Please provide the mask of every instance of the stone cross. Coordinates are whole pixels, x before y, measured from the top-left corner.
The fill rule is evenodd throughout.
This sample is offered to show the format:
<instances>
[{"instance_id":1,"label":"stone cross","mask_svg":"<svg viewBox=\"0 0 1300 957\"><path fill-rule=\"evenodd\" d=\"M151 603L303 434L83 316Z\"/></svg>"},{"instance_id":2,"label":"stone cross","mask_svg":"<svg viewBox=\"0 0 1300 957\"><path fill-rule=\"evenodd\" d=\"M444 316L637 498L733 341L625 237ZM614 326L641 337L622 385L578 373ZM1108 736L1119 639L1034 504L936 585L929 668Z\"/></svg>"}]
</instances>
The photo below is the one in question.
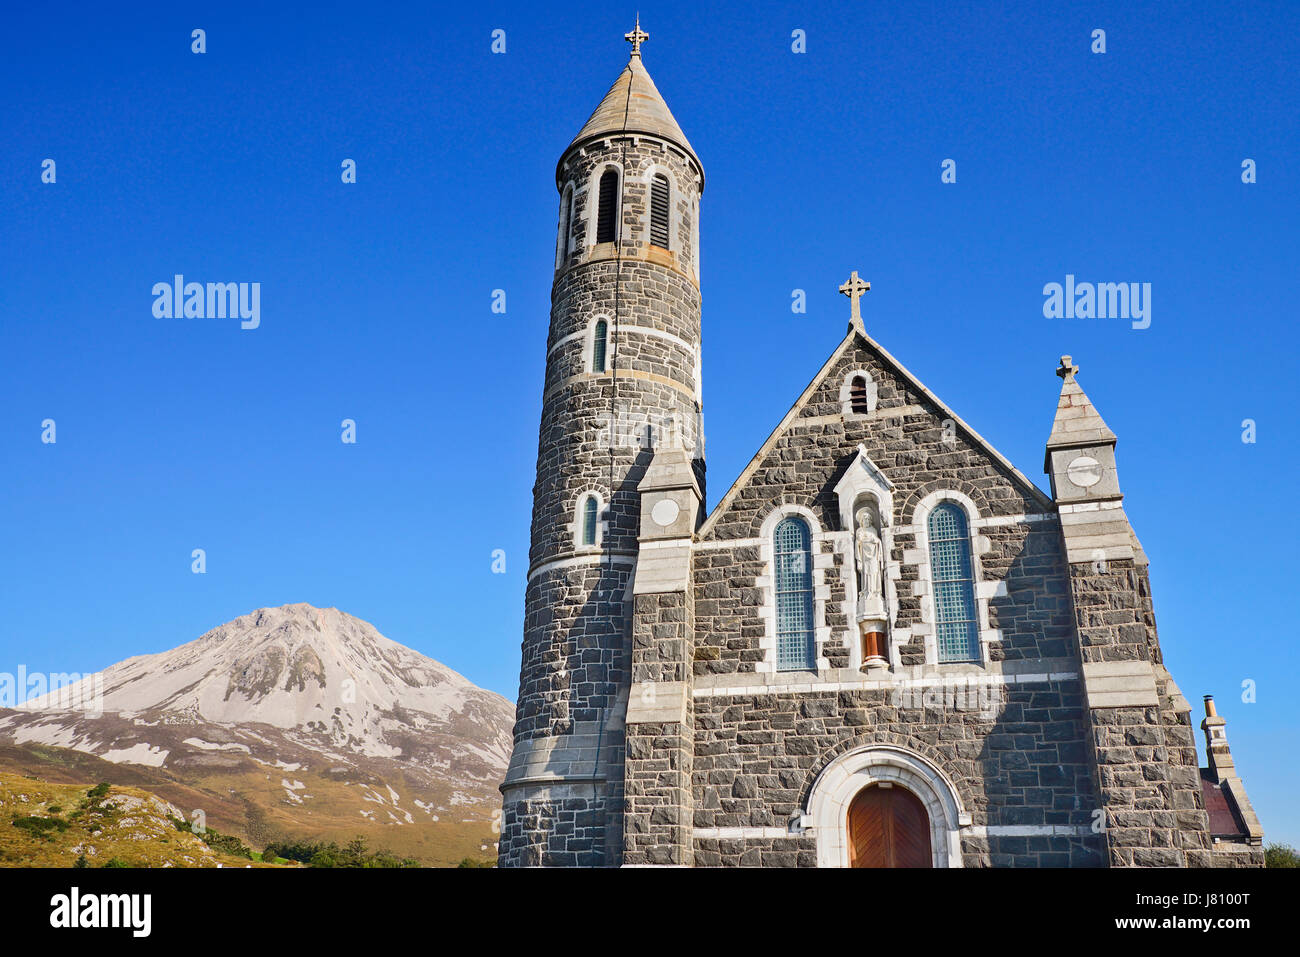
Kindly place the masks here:
<instances>
[{"instance_id":1,"label":"stone cross","mask_svg":"<svg viewBox=\"0 0 1300 957\"><path fill-rule=\"evenodd\" d=\"M860 297L871 288L870 283L860 279L856 270L854 270L847 281L839 287L839 291L851 299L851 324L859 328L863 327L860 312Z\"/></svg>"},{"instance_id":2,"label":"stone cross","mask_svg":"<svg viewBox=\"0 0 1300 957\"><path fill-rule=\"evenodd\" d=\"M625 34L625 40L632 44L632 56L639 56L639 48L642 43L648 40L649 36L639 28L639 12L636 19L636 25L633 31Z\"/></svg>"},{"instance_id":3,"label":"stone cross","mask_svg":"<svg viewBox=\"0 0 1300 957\"><path fill-rule=\"evenodd\" d=\"M1060 361L1060 367L1056 370L1056 374L1064 380L1069 381L1079 371L1079 367L1072 364L1072 357L1068 355L1062 355Z\"/></svg>"}]
</instances>

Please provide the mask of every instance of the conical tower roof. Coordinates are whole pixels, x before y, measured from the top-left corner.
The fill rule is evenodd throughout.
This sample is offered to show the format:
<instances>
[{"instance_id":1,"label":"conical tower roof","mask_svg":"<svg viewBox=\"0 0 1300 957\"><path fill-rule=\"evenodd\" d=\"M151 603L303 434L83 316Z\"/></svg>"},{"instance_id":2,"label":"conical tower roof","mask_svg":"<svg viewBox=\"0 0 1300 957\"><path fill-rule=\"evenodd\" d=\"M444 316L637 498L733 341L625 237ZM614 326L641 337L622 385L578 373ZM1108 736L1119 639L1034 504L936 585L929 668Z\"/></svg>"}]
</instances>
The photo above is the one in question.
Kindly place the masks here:
<instances>
[{"instance_id":1,"label":"conical tower roof","mask_svg":"<svg viewBox=\"0 0 1300 957\"><path fill-rule=\"evenodd\" d=\"M613 134L626 132L648 134L672 141L687 151L702 170L702 165L643 64L638 42L633 42L634 49L627 65L563 154L586 142ZM636 34L628 34L629 41L635 36L645 39L638 25Z\"/></svg>"}]
</instances>

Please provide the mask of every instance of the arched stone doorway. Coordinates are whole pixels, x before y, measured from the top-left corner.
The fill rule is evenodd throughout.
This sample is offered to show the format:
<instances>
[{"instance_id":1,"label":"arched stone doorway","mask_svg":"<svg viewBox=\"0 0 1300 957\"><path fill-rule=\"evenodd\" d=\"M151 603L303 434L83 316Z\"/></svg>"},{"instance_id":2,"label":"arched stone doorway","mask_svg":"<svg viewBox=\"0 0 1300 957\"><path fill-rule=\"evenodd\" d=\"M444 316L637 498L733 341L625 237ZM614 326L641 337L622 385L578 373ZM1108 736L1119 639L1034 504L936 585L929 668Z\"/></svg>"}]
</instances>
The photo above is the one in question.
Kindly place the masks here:
<instances>
[{"instance_id":1,"label":"arched stone doorway","mask_svg":"<svg viewBox=\"0 0 1300 957\"><path fill-rule=\"evenodd\" d=\"M891 745L868 745L838 756L823 768L810 790L804 818L804 828L816 838L818 867L847 867L851 866L849 810L863 790L885 784L908 792L922 803L929 830L930 867L962 867L960 829L970 825L971 817L964 809L958 792L946 774L926 758L908 749Z\"/></svg>"},{"instance_id":2,"label":"arched stone doorway","mask_svg":"<svg viewBox=\"0 0 1300 957\"><path fill-rule=\"evenodd\" d=\"M930 825L928 813L919 798L906 789L885 784L864 787L849 805L847 822L850 868L930 868L933 863L930 842Z\"/></svg>"}]
</instances>

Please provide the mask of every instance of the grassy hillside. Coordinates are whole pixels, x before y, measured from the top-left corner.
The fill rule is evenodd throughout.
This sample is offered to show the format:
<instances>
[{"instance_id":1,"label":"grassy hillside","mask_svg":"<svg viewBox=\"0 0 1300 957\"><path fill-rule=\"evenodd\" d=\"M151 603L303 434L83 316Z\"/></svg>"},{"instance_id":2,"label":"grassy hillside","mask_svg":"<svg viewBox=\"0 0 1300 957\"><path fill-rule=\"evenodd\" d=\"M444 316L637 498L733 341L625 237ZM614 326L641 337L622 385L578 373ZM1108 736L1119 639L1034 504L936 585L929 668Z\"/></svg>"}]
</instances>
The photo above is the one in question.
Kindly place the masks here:
<instances>
[{"instance_id":1,"label":"grassy hillside","mask_svg":"<svg viewBox=\"0 0 1300 957\"><path fill-rule=\"evenodd\" d=\"M71 867L164 867L269 866L221 846L213 847L194 832L177 828L178 809L146 791L134 787L90 786L43 782L33 778L0 772L0 866Z\"/></svg>"},{"instance_id":2,"label":"grassy hillside","mask_svg":"<svg viewBox=\"0 0 1300 957\"><path fill-rule=\"evenodd\" d=\"M64 810L54 816L66 819L96 782L110 782L114 793L154 796L171 805L188 822L201 810L206 827L240 838L257 852L273 841L334 841L343 846L360 835L373 848L383 848L427 866L452 866L467 858L488 862L495 858L490 820L463 820L454 807L437 815L413 806L405 781L387 781L359 769L328 768L282 772L251 760L230 761L227 766L186 768L182 774L170 769L108 762L80 751L32 744L0 746L0 773L17 791L0 799L0 831L15 830L8 823L15 814L47 814L50 802ZM67 831L52 823L42 838L22 828L0 840L0 863L8 865L69 866L77 855L62 860L57 851L78 845L78 840L65 845L64 836L87 836L79 822L70 822ZM188 835L174 830L164 849L174 856L183 845L175 843ZM197 857L193 863L177 858L172 866L207 866ZM23 852L37 855L29 860L20 859Z\"/></svg>"}]
</instances>

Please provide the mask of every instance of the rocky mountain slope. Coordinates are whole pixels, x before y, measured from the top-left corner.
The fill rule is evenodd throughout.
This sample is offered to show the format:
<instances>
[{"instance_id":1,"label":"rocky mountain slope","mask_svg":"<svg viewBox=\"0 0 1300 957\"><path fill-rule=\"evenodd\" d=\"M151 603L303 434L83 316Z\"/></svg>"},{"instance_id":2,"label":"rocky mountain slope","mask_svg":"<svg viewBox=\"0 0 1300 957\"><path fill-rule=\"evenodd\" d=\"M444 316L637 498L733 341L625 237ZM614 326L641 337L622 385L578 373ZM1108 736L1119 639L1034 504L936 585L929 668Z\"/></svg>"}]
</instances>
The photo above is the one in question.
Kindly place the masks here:
<instances>
[{"instance_id":1,"label":"rocky mountain slope","mask_svg":"<svg viewBox=\"0 0 1300 957\"><path fill-rule=\"evenodd\" d=\"M84 688L62 689L14 710L0 710L0 767L43 776L83 763L74 776L138 784L256 845L288 836L336 839L363 832L375 843L439 864L467 855L490 856L500 797L496 789L510 756L513 707L503 697L481 689L443 665L384 637L371 625L342 612L301 604L256 610L171 651L127 659L99 673L102 715L66 707L91 698Z\"/></svg>"}]
</instances>

